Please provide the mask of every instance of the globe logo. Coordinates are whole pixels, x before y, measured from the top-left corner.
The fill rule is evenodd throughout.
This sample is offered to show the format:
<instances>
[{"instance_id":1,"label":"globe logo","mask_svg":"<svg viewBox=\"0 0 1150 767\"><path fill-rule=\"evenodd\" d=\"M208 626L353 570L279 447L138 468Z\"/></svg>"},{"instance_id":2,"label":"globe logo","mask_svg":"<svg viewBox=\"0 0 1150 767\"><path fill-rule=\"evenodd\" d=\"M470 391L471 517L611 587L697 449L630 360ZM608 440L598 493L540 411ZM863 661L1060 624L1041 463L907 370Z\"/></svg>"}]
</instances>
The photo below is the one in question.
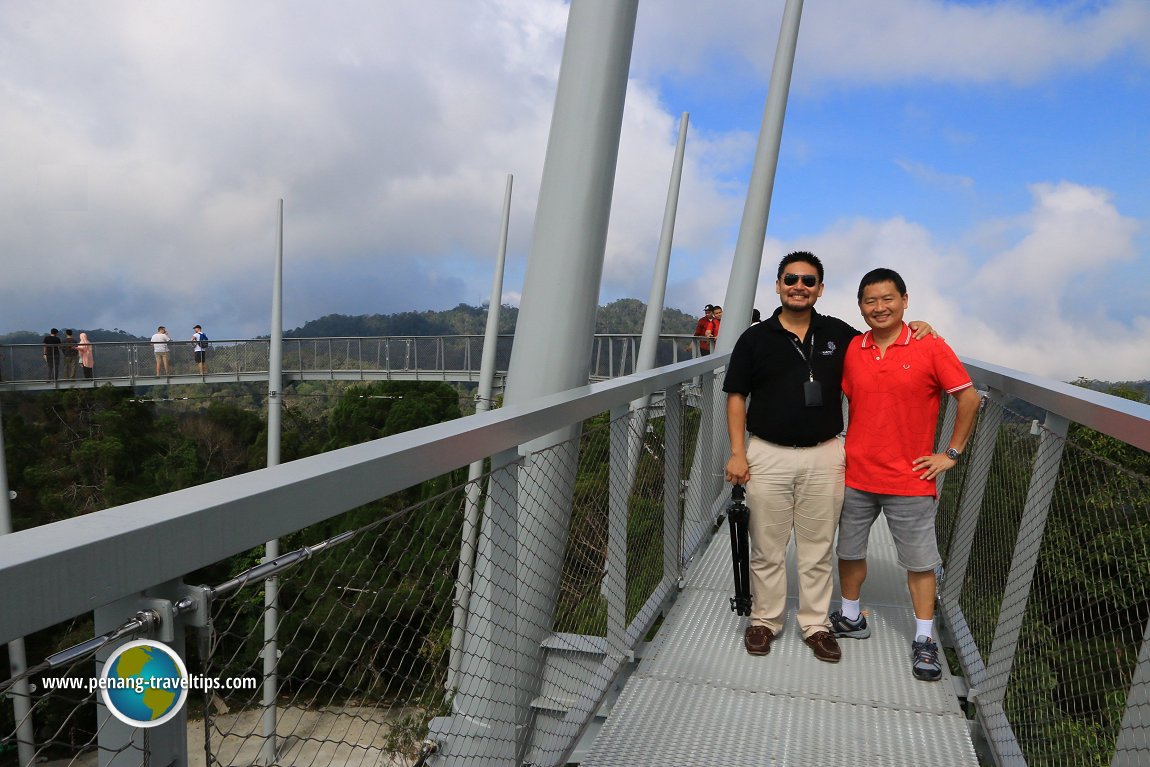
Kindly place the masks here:
<instances>
[{"instance_id":1,"label":"globe logo","mask_svg":"<svg viewBox=\"0 0 1150 767\"><path fill-rule=\"evenodd\" d=\"M181 658L166 645L149 640L139 640L124 644L115 651L104 664L100 681L101 694L104 704L115 717L129 726L146 728L158 726L173 718L180 710L187 697L189 682L187 670Z\"/></svg>"}]
</instances>

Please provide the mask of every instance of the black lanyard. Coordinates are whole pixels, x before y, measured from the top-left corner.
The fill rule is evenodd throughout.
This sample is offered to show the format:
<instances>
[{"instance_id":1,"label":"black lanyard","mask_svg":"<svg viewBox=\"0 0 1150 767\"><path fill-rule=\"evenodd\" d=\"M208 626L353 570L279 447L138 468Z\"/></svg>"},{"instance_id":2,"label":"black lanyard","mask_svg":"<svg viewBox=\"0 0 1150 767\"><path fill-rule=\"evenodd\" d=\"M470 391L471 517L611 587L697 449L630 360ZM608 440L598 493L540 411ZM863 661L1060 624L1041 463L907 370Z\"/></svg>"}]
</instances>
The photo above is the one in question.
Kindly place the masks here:
<instances>
[{"instance_id":1,"label":"black lanyard","mask_svg":"<svg viewBox=\"0 0 1150 767\"><path fill-rule=\"evenodd\" d=\"M810 334L810 343L811 349L809 357L803 350L793 334L789 337L794 348L808 368L809 380L814 382L813 368L811 362L813 358L815 339L813 329Z\"/></svg>"}]
</instances>

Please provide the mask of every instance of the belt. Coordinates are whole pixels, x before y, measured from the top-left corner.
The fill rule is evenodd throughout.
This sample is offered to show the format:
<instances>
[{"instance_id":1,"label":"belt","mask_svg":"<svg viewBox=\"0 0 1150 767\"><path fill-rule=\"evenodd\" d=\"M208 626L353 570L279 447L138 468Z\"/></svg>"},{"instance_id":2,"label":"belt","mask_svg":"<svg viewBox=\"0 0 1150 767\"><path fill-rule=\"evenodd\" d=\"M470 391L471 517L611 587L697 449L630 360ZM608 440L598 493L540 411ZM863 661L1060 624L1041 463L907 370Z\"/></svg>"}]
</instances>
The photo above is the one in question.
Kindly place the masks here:
<instances>
[{"instance_id":1,"label":"belt","mask_svg":"<svg viewBox=\"0 0 1150 767\"><path fill-rule=\"evenodd\" d=\"M752 432L751 436L755 438L768 443L777 447L792 448L810 448L819 446L835 440L838 437L832 437L824 440L820 440L812 443L783 443L766 439Z\"/></svg>"}]
</instances>

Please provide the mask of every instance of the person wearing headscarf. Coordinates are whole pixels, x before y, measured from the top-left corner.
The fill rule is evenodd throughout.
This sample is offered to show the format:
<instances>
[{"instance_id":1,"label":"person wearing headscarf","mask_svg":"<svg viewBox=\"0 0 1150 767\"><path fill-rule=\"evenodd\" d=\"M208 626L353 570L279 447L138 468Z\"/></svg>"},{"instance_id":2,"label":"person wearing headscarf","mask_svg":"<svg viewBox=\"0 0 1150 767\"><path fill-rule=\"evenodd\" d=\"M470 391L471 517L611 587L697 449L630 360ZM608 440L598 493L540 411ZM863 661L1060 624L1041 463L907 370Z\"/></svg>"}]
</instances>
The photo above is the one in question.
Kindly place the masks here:
<instances>
[{"instance_id":1,"label":"person wearing headscarf","mask_svg":"<svg viewBox=\"0 0 1150 767\"><path fill-rule=\"evenodd\" d=\"M92 380L94 372L94 352L93 347L86 333L82 331L79 335L79 341L76 346L76 349L83 374L83 378Z\"/></svg>"}]
</instances>

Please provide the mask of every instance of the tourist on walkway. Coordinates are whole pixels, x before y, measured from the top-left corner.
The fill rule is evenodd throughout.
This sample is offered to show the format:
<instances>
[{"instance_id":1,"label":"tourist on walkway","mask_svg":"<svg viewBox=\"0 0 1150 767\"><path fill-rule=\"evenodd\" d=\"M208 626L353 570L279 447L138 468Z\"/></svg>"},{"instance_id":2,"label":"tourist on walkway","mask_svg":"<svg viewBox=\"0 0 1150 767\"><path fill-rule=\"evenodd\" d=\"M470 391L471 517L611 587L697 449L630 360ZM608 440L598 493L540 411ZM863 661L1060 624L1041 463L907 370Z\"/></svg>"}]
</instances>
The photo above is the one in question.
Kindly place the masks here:
<instances>
[{"instance_id":1,"label":"tourist on walkway","mask_svg":"<svg viewBox=\"0 0 1150 767\"><path fill-rule=\"evenodd\" d=\"M63 365L63 378L67 380L71 380L75 379L77 370L77 352L76 347L77 343L76 339L73 335L73 329L65 329L65 335L61 343L61 353Z\"/></svg>"},{"instance_id":2,"label":"tourist on walkway","mask_svg":"<svg viewBox=\"0 0 1150 767\"><path fill-rule=\"evenodd\" d=\"M915 338L902 318L909 302L905 284L898 272L881 267L865 274L860 284L857 301L869 331L850 343L844 362L842 388L849 401L849 423L845 443L847 460L845 501L842 508L837 551L843 607L829 616L835 636L864 639L871 633L860 607L861 589L867 574L867 547L870 530L880 512L884 515L897 549L899 565L905 568L916 623L911 646L912 675L921 680L936 681L943 675L933 626L936 592L936 570L941 564L935 528L937 477L955 466L972 432L980 401L969 376L956 354L941 338ZM956 419L947 450L933 453L942 392L950 394L957 402Z\"/></svg>"},{"instance_id":3,"label":"tourist on walkway","mask_svg":"<svg viewBox=\"0 0 1150 767\"><path fill-rule=\"evenodd\" d=\"M162 375L166 376L170 376L171 372L170 367L170 350L169 345L172 341L171 337L167 334L165 326L160 325L149 341L152 343L155 357L155 375L158 377Z\"/></svg>"},{"instance_id":4,"label":"tourist on walkway","mask_svg":"<svg viewBox=\"0 0 1150 767\"><path fill-rule=\"evenodd\" d=\"M194 331L192 336L194 356L198 371L202 376L207 374L206 358L208 345L208 338L202 330L201 325L195 325L193 329Z\"/></svg>"},{"instance_id":5,"label":"tourist on walkway","mask_svg":"<svg viewBox=\"0 0 1150 767\"><path fill-rule=\"evenodd\" d=\"M698 345L700 355L709 355L711 351L711 339L717 338L720 326L721 308L707 303L703 317L702 315L697 322L693 335L700 338Z\"/></svg>"},{"instance_id":6,"label":"tourist on walkway","mask_svg":"<svg viewBox=\"0 0 1150 767\"><path fill-rule=\"evenodd\" d=\"M79 333L79 341L76 347L79 363L82 370L83 379L92 379L94 374L94 349L85 331Z\"/></svg>"},{"instance_id":7,"label":"tourist on walkway","mask_svg":"<svg viewBox=\"0 0 1150 767\"><path fill-rule=\"evenodd\" d=\"M59 376L60 362L60 352L61 340L59 336L59 332L57 328L51 328L50 333L43 338L43 357L47 366L48 380L57 380Z\"/></svg>"}]
</instances>

